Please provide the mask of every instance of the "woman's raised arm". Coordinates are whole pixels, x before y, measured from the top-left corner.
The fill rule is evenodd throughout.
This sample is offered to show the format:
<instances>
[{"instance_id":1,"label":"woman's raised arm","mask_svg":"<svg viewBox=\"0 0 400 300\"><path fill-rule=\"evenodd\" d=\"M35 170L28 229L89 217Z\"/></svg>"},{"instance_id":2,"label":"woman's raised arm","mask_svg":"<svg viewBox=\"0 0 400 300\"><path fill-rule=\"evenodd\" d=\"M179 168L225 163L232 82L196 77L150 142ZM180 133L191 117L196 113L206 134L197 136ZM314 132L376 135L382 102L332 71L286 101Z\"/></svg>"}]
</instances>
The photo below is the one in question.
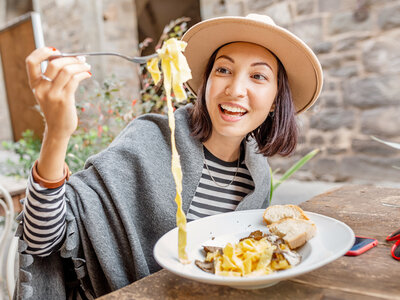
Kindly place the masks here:
<instances>
[{"instance_id":1,"label":"woman's raised arm","mask_svg":"<svg viewBox=\"0 0 400 300\"><path fill-rule=\"evenodd\" d=\"M90 67L83 58L79 58L71 57L54 59L49 61L48 66L44 74L42 74L41 67L42 62L49 59L50 56L61 53L54 48L48 47L43 47L32 52L26 59L26 64L29 81L30 86L40 107L45 119L45 131L40 154L37 165L37 172L44 180L55 181L63 177L64 163L67 147L70 137L77 128L78 121L75 103L75 92L80 82L85 79L91 77Z\"/></svg>"}]
</instances>

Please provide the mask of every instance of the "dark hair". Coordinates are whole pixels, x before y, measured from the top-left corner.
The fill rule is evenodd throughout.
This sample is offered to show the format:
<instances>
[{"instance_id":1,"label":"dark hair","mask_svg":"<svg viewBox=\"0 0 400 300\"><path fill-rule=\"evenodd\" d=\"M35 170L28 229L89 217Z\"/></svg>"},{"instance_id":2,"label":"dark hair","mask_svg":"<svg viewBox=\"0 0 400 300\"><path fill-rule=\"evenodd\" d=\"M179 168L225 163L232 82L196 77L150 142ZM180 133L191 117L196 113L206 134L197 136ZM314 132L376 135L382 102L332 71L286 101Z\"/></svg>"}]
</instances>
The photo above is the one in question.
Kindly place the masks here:
<instances>
[{"instance_id":1,"label":"dark hair","mask_svg":"<svg viewBox=\"0 0 400 300\"><path fill-rule=\"evenodd\" d=\"M269 115L261 125L251 132L247 134L246 139L253 137L258 144L259 152L265 156L272 156L276 154L286 156L290 154L295 150L297 142L298 132L295 114L295 110L286 72L280 60L271 52L277 60L278 64L278 85L277 94L274 101L275 105L273 116ZM207 141L211 135L212 131L212 123L206 105L205 93L208 78L212 70L217 53L221 46L212 54L208 62L202 79L202 83L198 91L198 96L193 108L190 111L190 120L191 132L193 136L203 142Z\"/></svg>"}]
</instances>

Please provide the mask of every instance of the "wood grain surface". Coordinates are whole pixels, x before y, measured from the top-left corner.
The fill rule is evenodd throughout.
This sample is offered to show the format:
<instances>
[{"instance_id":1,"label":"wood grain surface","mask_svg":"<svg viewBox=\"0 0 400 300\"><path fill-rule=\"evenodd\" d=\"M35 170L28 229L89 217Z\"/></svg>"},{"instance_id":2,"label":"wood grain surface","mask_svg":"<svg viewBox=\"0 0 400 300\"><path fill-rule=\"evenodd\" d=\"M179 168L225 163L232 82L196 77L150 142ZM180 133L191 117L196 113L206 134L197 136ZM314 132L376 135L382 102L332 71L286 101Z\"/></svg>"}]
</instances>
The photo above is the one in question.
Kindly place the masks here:
<instances>
[{"instance_id":1,"label":"wood grain surface","mask_svg":"<svg viewBox=\"0 0 400 300\"><path fill-rule=\"evenodd\" d=\"M11 24L0 31L0 55L5 84L7 98L14 140L17 141L22 138L22 133L28 129L33 130L40 139L44 130L44 122L42 117L35 107L36 101L29 86L25 63L25 58L36 48L33 31L31 14L26 14L19 19L15 24Z\"/></svg>"},{"instance_id":2,"label":"wood grain surface","mask_svg":"<svg viewBox=\"0 0 400 300\"><path fill-rule=\"evenodd\" d=\"M300 205L304 210L314 212L335 218L349 225L357 235L377 238L379 245L359 256L353 257L344 256L325 266L306 274L287 281L283 281L269 288L254 290L243 290L226 287L200 283L179 277L165 270L160 271L121 289L99 298L103 300L120 299L254 299L320 299L339 300L400 299L400 261L394 260L390 254L390 248L393 242L386 242L386 236L400 227L400 208L386 206L381 203L400 204L400 189L387 188L364 185L352 185L342 187L320 195Z\"/></svg>"}]
</instances>

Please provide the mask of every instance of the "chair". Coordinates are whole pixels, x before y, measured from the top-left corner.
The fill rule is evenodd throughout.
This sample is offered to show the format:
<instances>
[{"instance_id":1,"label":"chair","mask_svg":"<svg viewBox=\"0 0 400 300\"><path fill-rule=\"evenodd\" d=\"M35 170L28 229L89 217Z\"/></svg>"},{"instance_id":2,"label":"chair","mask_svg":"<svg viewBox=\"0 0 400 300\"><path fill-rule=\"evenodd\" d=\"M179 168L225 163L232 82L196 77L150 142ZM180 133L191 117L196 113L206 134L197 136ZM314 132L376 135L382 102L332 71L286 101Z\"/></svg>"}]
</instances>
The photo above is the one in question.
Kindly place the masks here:
<instances>
[{"instance_id":1,"label":"chair","mask_svg":"<svg viewBox=\"0 0 400 300\"><path fill-rule=\"evenodd\" d=\"M4 228L0 236L0 289L4 289L6 284L9 299L12 299L13 294L15 285L15 276L14 272L15 268L15 257L17 250L18 238L14 236L14 228L16 224L14 217L14 208L12 199L9 193L4 187L0 185L0 205L3 209L5 213L5 223ZM4 299L3 298L2 292L0 290L0 300ZM6 274L4 277L4 273Z\"/></svg>"}]
</instances>

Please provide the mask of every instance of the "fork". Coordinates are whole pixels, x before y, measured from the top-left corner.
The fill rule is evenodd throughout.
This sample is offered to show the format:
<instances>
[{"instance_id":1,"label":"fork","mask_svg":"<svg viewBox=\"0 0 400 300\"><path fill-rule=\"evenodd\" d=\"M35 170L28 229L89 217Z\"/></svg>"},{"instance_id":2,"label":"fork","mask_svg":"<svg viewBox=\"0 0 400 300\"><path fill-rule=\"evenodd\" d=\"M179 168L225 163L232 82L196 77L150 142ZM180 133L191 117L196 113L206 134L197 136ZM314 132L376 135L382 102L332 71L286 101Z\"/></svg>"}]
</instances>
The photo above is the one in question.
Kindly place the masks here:
<instances>
[{"instance_id":1,"label":"fork","mask_svg":"<svg viewBox=\"0 0 400 300\"><path fill-rule=\"evenodd\" d=\"M150 55L137 57L130 57L119 53L113 52L88 52L86 53L62 53L58 55L53 55L49 57L49 59L53 59L62 57L66 57L87 56L100 56L104 55L109 56L116 56L122 58L131 62L141 64L145 63L149 60L158 56L158 54L156 53Z\"/></svg>"}]
</instances>

